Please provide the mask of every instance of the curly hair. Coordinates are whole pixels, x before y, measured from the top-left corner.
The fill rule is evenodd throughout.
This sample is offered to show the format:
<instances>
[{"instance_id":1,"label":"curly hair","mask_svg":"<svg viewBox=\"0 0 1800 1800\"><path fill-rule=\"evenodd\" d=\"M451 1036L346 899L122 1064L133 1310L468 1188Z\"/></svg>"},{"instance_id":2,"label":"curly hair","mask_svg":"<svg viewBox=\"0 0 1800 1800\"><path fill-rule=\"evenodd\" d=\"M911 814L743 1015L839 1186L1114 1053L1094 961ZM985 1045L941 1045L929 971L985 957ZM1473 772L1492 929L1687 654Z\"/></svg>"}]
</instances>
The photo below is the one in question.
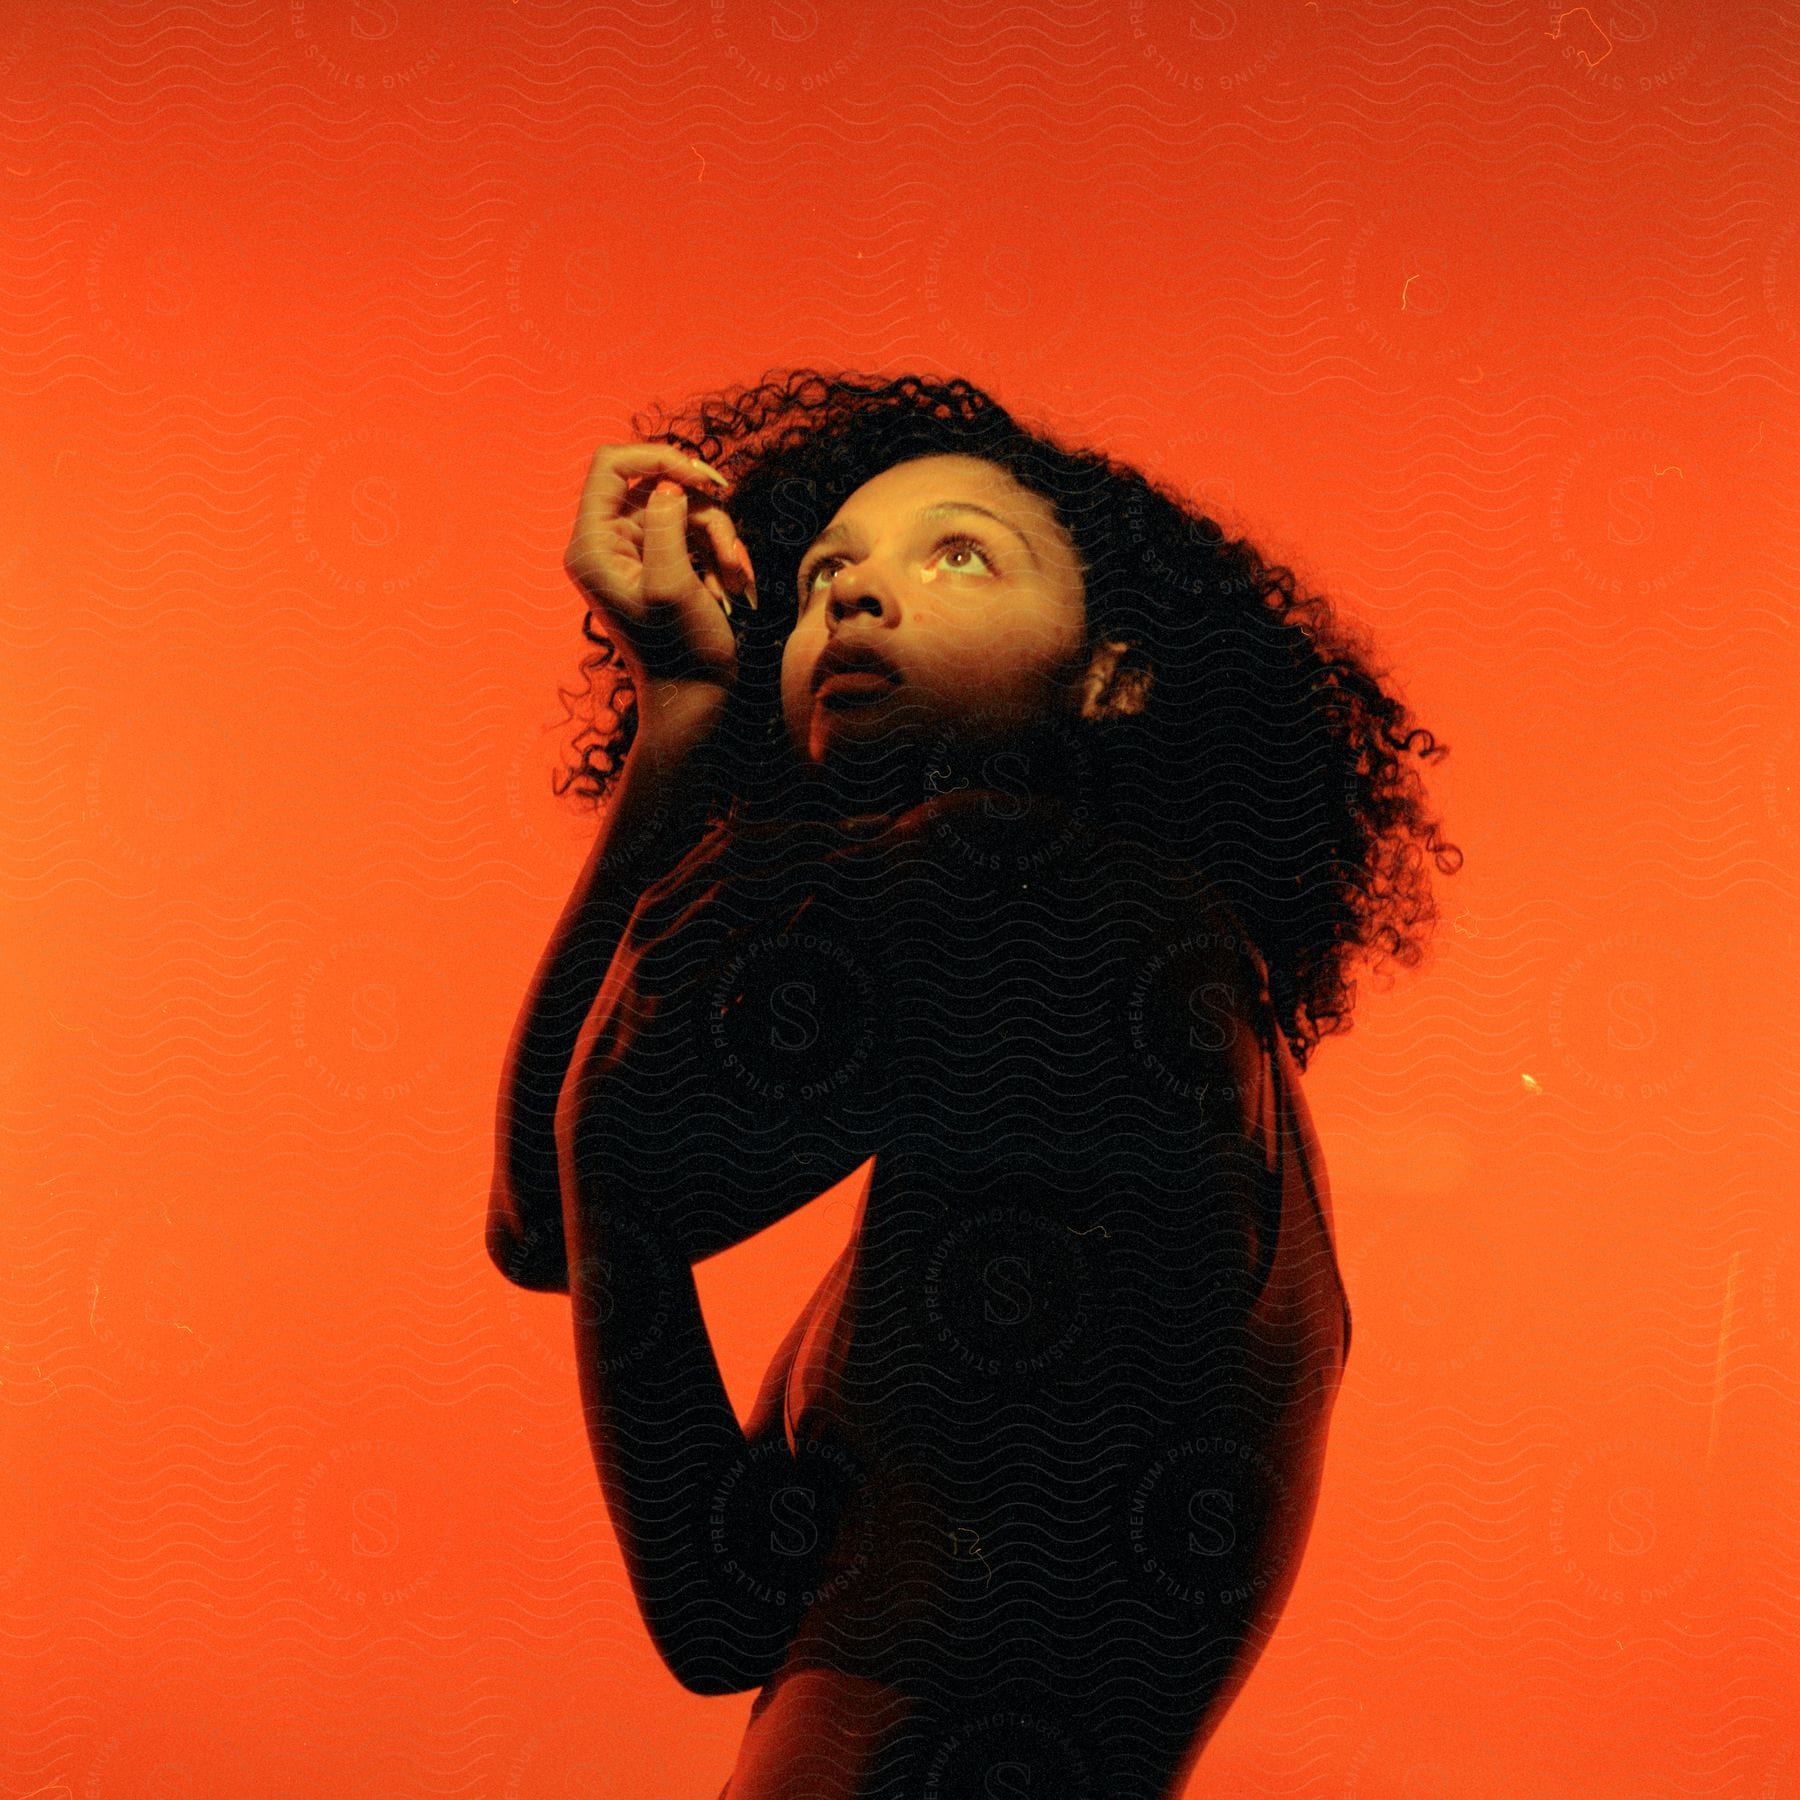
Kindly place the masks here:
<instances>
[{"instance_id":1,"label":"curly hair","mask_svg":"<svg viewBox=\"0 0 1800 1800\"><path fill-rule=\"evenodd\" d=\"M1230 904L1265 961L1274 1013L1302 1069L1320 1038L1350 1029L1356 964L1417 966L1437 916L1426 858L1448 876L1463 860L1430 811L1419 767L1448 753L1385 682L1368 645L1331 606L1167 487L1100 451L1071 448L1017 418L967 380L794 369L631 419L639 439L669 442L716 465L735 482L728 508L758 570L759 610L734 609L741 674L709 755L719 817L778 803L785 754L777 700L781 650L796 616L795 579L802 554L853 491L886 467L925 455L964 454L992 462L1054 506L1083 564L1089 644L1123 643L1126 673L1149 678L1140 709L1085 722L1113 818L1145 830ZM562 693L578 729L560 788L601 804L616 781L636 731L635 701L625 666L591 609L582 629L595 650L581 665L585 688Z\"/></svg>"}]
</instances>

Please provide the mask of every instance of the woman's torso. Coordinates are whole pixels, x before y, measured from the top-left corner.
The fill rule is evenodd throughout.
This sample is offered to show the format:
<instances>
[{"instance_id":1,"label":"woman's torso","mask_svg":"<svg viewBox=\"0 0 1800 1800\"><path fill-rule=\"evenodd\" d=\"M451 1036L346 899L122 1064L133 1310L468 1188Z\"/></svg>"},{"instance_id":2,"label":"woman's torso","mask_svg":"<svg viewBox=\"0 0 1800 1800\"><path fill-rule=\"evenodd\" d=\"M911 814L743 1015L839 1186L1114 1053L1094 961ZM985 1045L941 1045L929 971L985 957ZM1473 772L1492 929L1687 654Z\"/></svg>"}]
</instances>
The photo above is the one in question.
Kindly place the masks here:
<instances>
[{"instance_id":1,"label":"woman's torso","mask_svg":"<svg viewBox=\"0 0 1800 1800\"><path fill-rule=\"evenodd\" d=\"M1230 915L1189 884L1088 832L1003 819L962 797L908 818L905 830L851 845L798 885L767 885L716 945L702 980L708 1039L738 1105L751 1092L829 1184L872 1150L877 1163L854 1237L810 1304L780 1395L791 1542L826 1533L801 1574L807 1598L786 1659L759 1697L730 1798L1011 1792L1161 1794L1235 1694L1285 1599L1313 1511L1327 1423L1349 1338L1322 1167L1292 1060L1271 1021L1259 964Z\"/></svg>"}]
</instances>

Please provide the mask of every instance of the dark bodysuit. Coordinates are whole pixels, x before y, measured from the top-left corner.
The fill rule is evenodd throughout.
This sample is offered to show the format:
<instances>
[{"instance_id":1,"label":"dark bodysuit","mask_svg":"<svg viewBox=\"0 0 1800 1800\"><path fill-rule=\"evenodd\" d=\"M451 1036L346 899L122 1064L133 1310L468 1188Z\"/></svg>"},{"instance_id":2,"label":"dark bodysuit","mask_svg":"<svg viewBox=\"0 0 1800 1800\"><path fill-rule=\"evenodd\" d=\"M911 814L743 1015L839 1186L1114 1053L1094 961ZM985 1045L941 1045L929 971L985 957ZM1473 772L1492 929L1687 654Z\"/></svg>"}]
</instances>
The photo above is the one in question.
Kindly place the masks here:
<instances>
[{"instance_id":1,"label":"dark bodysuit","mask_svg":"<svg viewBox=\"0 0 1800 1800\"><path fill-rule=\"evenodd\" d=\"M746 1438L692 1524L692 1576L765 1653L743 1685L762 1683L728 1800L945 1800L1009 1794L1144 1800L1174 1792L1250 1670L1287 1598L1313 1515L1328 1423L1350 1338L1323 1167L1292 1057L1270 1013L1264 965L1235 918L1191 873L1069 808L962 791L880 823L715 832L642 896L601 991L574 1145L583 1208L629 1196L655 1220L701 1219L726 1243L736 1197L753 1192L788 1210L876 1158L854 1234L776 1354Z\"/></svg>"}]
</instances>

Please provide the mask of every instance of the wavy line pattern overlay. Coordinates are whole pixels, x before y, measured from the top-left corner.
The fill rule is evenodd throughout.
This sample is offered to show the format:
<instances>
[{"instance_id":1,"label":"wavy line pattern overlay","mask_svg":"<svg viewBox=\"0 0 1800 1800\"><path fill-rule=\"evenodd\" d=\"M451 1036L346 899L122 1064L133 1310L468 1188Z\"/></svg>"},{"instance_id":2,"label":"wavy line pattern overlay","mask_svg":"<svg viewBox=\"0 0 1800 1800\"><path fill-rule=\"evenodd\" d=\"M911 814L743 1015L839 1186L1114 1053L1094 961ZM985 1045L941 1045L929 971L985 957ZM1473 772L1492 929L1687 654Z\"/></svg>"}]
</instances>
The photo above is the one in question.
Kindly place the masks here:
<instances>
[{"instance_id":1,"label":"wavy line pattern overlay","mask_svg":"<svg viewBox=\"0 0 1800 1800\"><path fill-rule=\"evenodd\" d=\"M1422 969L1361 984L1356 1022L1307 1072L1356 1329L1305 1567L1273 1641L1186 1790L1289 1800L1797 1800L1795 1434L1800 1418L1795 567L1800 567L1800 47L1780 6L1695 0L1023 0L625 0L103 0L63 7L0 10L0 565L8 1030L0 1039L0 1794L43 1797L712 1796L730 1771L752 1698L700 1699L662 1670L638 1617L581 1430L567 1301L508 1287L481 1251L499 1066L526 983L582 860L592 818L553 794L581 614L559 564L587 456L645 406L797 363L963 373L1026 413L1168 478L1361 620L1450 757L1430 778L1465 858ZM747 1412L771 1353L843 1244L859 1193L853 1183L697 1272L732 1401Z\"/></svg>"}]
</instances>

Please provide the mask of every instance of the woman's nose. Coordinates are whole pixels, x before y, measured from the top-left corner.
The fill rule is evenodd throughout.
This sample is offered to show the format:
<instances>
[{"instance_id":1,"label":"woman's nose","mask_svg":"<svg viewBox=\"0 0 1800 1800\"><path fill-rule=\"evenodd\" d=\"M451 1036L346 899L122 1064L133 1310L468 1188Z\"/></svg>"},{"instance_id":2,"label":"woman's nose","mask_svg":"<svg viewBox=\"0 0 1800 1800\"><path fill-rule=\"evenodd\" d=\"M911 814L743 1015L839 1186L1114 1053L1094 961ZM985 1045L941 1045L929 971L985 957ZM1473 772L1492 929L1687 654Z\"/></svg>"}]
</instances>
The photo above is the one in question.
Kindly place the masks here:
<instances>
[{"instance_id":1,"label":"woman's nose","mask_svg":"<svg viewBox=\"0 0 1800 1800\"><path fill-rule=\"evenodd\" d=\"M828 586L828 612L832 621L837 622L859 611L869 612L878 618L883 616L890 603L884 598L880 584L871 578L865 564L852 567L840 564L834 570Z\"/></svg>"}]
</instances>

